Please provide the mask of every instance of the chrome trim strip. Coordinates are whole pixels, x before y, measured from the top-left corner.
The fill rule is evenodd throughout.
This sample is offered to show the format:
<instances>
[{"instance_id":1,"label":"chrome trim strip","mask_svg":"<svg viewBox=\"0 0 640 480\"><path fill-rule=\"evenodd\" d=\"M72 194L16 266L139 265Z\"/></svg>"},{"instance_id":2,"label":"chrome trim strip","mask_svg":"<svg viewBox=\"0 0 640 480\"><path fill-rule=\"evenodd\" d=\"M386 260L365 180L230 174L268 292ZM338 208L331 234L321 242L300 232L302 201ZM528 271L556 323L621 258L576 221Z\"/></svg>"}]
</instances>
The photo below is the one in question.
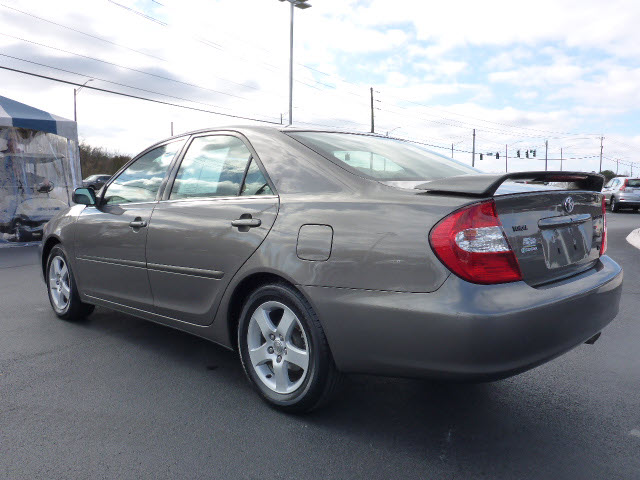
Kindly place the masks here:
<instances>
[{"instance_id":1,"label":"chrome trim strip","mask_svg":"<svg viewBox=\"0 0 640 480\"><path fill-rule=\"evenodd\" d=\"M101 263L138 268L146 268L146 262L142 262L130 260L116 259L107 258L101 257L87 256L81 255L76 257L78 261L79 260L88 261L90 262Z\"/></svg>"},{"instance_id":2,"label":"chrome trim strip","mask_svg":"<svg viewBox=\"0 0 640 480\"><path fill-rule=\"evenodd\" d=\"M555 228L563 226L575 225L580 224L592 219L592 216L589 214L578 214L576 215L570 215L540 219L538 222L538 227L541 229Z\"/></svg>"},{"instance_id":3,"label":"chrome trim strip","mask_svg":"<svg viewBox=\"0 0 640 480\"><path fill-rule=\"evenodd\" d=\"M166 273L180 274L185 275L216 279L220 279L224 277L224 272L212 270L166 265L151 263L147 263L147 268L150 270Z\"/></svg>"}]
</instances>

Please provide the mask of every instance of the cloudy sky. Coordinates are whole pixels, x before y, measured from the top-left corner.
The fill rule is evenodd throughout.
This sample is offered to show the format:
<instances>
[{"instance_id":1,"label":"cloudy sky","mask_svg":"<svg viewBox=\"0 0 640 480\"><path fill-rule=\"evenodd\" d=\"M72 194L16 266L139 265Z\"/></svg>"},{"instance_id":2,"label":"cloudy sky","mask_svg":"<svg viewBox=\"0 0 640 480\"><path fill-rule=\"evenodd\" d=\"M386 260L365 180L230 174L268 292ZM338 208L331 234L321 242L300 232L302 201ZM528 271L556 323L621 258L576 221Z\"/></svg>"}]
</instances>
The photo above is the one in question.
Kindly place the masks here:
<instances>
[{"instance_id":1,"label":"cloudy sky","mask_svg":"<svg viewBox=\"0 0 640 480\"><path fill-rule=\"evenodd\" d=\"M295 11L294 124L303 127L334 127L364 131L370 128L370 86L374 89L376 131L423 142L444 153L462 161L471 163L472 131L476 129L476 151L486 155L475 164L486 171L505 170L504 153L508 147L509 170L544 169L545 140L548 144L549 169L560 169L561 148L565 169L598 170L601 136L603 136L603 168L628 172L632 161L640 174L640 130L640 4L633 0L539 0L535 2L493 1L428 2L413 0L309 0L313 8ZM131 155L169 134L172 120L176 133L209 126L244 124L253 122L209 113L215 112L272 122L288 121L288 89L289 4L271 0L34 0L22 1L0 0L0 65L78 83L91 79L90 86L185 106L202 111L149 102L86 89L78 94L79 137L92 144ZM0 69L0 95L73 119L73 86ZM536 150L536 159L511 159L517 151ZM485 154L500 152L500 160Z\"/></svg>"}]
</instances>

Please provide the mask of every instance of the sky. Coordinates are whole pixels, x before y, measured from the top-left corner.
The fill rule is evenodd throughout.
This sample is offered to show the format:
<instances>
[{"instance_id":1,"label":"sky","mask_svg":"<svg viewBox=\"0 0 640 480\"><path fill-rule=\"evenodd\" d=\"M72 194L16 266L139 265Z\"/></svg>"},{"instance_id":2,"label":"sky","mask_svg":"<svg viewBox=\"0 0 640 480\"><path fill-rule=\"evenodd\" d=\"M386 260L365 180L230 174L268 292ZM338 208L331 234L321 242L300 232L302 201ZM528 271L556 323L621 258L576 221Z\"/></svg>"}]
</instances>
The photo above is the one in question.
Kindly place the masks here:
<instances>
[{"instance_id":1,"label":"sky","mask_svg":"<svg viewBox=\"0 0 640 480\"><path fill-rule=\"evenodd\" d=\"M629 174L632 166L640 174L640 55L640 3L633 0L539 0L535 2L493 1L428 2L413 0L308 0L313 7L295 11L293 125L299 127L370 131L370 94L373 87L375 132L421 142L451 157L471 164L474 128L476 133L476 167L488 172L544 170L546 144L549 170L565 170L598 171L602 144L602 168ZM170 135L172 121L175 134L206 127L288 121L289 3L270 0L36 0L20 1L0 0L0 66L79 83L92 79L88 86L174 104L167 105L84 88L77 95L78 136L92 145L131 155ZM73 86L0 68L0 95L73 119Z\"/></svg>"}]
</instances>

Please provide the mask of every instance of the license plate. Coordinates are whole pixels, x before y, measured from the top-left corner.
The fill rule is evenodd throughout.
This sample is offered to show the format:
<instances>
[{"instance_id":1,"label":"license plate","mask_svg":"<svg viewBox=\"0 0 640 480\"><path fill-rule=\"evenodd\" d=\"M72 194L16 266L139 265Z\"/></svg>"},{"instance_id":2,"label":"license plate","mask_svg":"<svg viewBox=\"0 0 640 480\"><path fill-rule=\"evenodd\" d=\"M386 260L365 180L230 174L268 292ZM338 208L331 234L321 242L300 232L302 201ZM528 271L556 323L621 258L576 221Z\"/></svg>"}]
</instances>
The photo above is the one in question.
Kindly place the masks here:
<instances>
[{"instance_id":1,"label":"license plate","mask_svg":"<svg viewBox=\"0 0 640 480\"><path fill-rule=\"evenodd\" d=\"M572 225L570 226L545 230L542 231L543 245L547 267L551 269L558 268L573 264L585 259L588 255L590 248L586 240L586 232L584 226L578 225Z\"/></svg>"}]
</instances>

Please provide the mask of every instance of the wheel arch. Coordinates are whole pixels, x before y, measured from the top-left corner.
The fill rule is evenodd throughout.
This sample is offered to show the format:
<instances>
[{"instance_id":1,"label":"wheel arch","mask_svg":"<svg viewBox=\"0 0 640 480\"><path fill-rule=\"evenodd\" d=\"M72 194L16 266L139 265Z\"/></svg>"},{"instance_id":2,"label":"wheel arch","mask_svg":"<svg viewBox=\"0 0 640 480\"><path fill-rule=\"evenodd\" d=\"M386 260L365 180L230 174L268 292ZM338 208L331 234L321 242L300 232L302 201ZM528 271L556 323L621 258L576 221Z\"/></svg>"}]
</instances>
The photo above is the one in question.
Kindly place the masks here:
<instances>
[{"instance_id":1,"label":"wheel arch","mask_svg":"<svg viewBox=\"0 0 640 480\"><path fill-rule=\"evenodd\" d=\"M234 350L238 350L237 339L237 331L244 302L256 289L263 285L277 283L285 284L296 291L308 301L307 296L293 283L285 277L273 272L262 271L252 273L241 280L234 287L227 306L227 328L231 346Z\"/></svg>"},{"instance_id":2,"label":"wheel arch","mask_svg":"<svg viewBox=\"0 0 640 480\"><path fill-rule=\"evenodd\" d=\"M46 278L46 270L48 258L50 253L54 246L62 243L58 237L54 236L49 236L43 245L41 261L41 266L43 274Z\"/></svg>"}]
</instances>

